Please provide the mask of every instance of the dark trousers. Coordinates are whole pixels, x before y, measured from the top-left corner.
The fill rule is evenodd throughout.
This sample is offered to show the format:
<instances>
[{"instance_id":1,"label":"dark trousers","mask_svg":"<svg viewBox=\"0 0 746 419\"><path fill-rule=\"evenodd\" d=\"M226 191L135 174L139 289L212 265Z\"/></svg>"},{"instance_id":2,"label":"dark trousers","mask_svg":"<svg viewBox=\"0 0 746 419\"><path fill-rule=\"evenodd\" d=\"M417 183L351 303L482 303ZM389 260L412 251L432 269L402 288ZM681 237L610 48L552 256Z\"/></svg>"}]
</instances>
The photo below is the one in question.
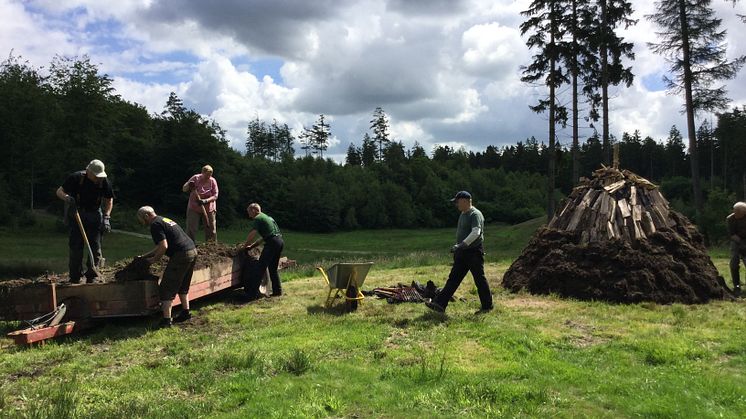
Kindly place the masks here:
<instances>
[{"instance_id":1,"label":"dark trousers","mask_svg":"<svg viewBox=\"0 0 746 419\"><path fill-rule=\"evenodd\" d=\"M276 295L281 294L281 283L278 271L279 260L284 246L284 242L280 236L275 236L265 240L264 247L258 261L254 263L247 257L243 263L242 274L242 279L247 296L251 297L255 297L259 296L259 289L265 270L269 270L269 276L272 283L272 293Z\"/></svg>"},{"instance_id":2,"label":"dark trousers","mask_svg":"<svg viewBox=\"0 0 746 419\"><path fill-rule=\"evenodd\" d=\"M492 296L484 272L484 253L481 247L472 249L459 250L454 253L454 262L446 284L436 298L435 302L445 308L468 272L471 272L478 292L482 308L484 309L492 307Z\"/></svg>"},{"instance_id":3,"label":"dark trousers","mask_svg":"<svg viewBox=\"0 0 746 419\"><path fill-rule=\"evenodd\" d=\"M92 262L88 257L87 266L86 278L92 279L96 276L91 265L97 266L101 257L102 214L100 210L92 211L85 211L79 210L80 217L86 234L93 253L94 260ZM87 251L78 225L74 218L73 213L70 223L69 246L69 270L70 280L74 282L78 282L83 274L82 269L82 264L84 255Z\"/></svg>"},{"instance_id":4,"label":"dark trousers","mask_svg":"<svg viewBox=\"0 0 746 419\"><path fill-rule=\"evenodd\" d=\"M260 273L263 273L265 269L269 269L269 275L272 285L272 294L281 294L281 282L279 277L278 268L279 260L284 246L284 242L280 236L275 236L265 240L264 248L259 259L258 269ZM259 283L257 283L256 288L258 292ZM257 277L261 279L261 274Z\"/></svg>"},{"instance_id":5,"label":"dark trousers","mask_svg":"<svg viewBox=\"0 0 746 419\"><path fill-rule=\"evenodd\" d=\"M729 264L733 283L735 285L740 285L740 275L739 271L741 260L746 265L746 244L739 243L735 242L731 242L730 255L731 256Z\"/></svg>"}]
</instances>

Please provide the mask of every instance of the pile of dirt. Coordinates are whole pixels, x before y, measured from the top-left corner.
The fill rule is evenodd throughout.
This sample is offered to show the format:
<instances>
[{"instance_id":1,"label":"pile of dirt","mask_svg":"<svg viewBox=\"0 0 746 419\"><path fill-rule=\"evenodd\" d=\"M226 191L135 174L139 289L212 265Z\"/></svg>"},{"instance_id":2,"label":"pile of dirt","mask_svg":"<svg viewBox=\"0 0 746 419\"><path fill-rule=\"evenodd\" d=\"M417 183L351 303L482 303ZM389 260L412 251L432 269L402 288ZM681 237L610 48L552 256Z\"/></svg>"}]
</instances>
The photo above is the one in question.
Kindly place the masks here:
<instances>
[{"instance_id":1,"label":"pile of dirt","mask_svg":"<svg viewBox=\"0 0 746 419\"><path fill-rule=\"evenodd\" d=\"M105 269L101 272L103 276L103 282L118 281L145 280L158 280L162 274L168 262L168 257L164 256L157 263L150 265L143 258L127 259L119 262L112 267ZM231 246L222 243L210 242L198 244L197 249L198 254L195 269L203 269L214 265L218 263L229 261L238 254L240 249L239 245Z\"/></svg>"},{"instance_id":2,"label":"pile of dirt","mask_svg":"<svg viewBox=\"0 0 746 419\"><path fill-rule=\"evenodd\" d=\"M577 187L546 228L537 231L524 251L503 276L502 286L513 292L525 290L533 294L557 294L561 296L585 300L599 300L623 303L650 301L658 303L705 303L714 299L732 299L731 294L707 253L702 236L687 218L668 207L668 203L650 182L626 171L605 168L596 172L593 180L586 180Z\"/></svg>"},{"instance_id":3,"label":"pile of dirt","mask_svg":"<svg viewBox=\"0 0 746 419\"><path fill-rule=\"evenodd\" d=\"M623 303L635 303L645 301L660 303L705 303L714 299L730 299L730 294L704 248L685 241L681 236L670 231L658 231L634 247L628 241L616 240L580 245L580 234L544 228L537 232L523 253L511 266L503 278L503 286L514 292L525 290L533 294L552 294L584 300L600 300Z\"/></svg>"},{"instance_id":4,"label":"pile of dirt","mask_svg":"<svg viewBox=\"0 0 746 419\"><path fill-rule=\"evenodd\" d=\"M162 274L168 262L168 257L164 256L156 263L150 266L143 258L132 258L120 260L112 265L99 269L100 275L98 282L106 282L140 280L158 280ZM240 245L230 246L223 243L201 243L197 248L198 256L195 269L201 269L212 266L218 263L229 261L240 252ZM34 278L23 278L0 281L0 293L16 288L39 284L56 283L64 286L69 283L69 276L49 273ZM259 249L251 249L256 253Z\"/></svg>"},{"instance_id":5,"label":"pile of dirt","mask_svg":"<svg viewBox=\"0 0 746 419\"><path fill-rule=\"evenodd\" d=\"M218 263L224 262L227 260L231 260L241 251L241 244L239 244L232 246L217 242L207 242L197 245L197 251L198 255L195 269L200 269L212 266Z\"/></svg>"}]
</instances>

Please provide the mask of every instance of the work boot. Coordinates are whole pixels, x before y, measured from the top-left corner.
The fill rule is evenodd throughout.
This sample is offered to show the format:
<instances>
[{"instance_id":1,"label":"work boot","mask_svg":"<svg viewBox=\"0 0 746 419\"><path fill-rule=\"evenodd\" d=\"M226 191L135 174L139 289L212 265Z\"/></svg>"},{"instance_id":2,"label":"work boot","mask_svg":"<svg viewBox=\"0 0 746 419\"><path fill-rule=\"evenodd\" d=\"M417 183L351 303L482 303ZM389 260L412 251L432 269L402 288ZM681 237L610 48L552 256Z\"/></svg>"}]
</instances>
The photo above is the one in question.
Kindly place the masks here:
<instances>
[{"instance_id":1,"label":"work boot","mask_svg":"<svg viewBox=\"0 0 746 419\"><path fill-rule=\"evenodd\" d=\"M168 328L172 326L173 324L172 318L168 317L165 317L161 319L161 320L158 324L158 328Z\"/></svg>"},{"instance_id":2,"label":"work boot","mask_svg":"<svg viewBox=\"0 0 746 419\"><path fill-rule=\"evenodd\" d=\"M481 309L474 313L477 314L485 314L493 310L494 308L494 306L493 305L489 305L491 306L479 308Z\"/></svg>"},{"instance_id":3,"label":"work boot","mask_svg":"<svg viewBox=\"0 0 746 419\"><path fill-rule=\"evenodd\" d=\"M741 295L741 288L740 284L735 284L734 287L733 293L735 297L740 297Z\"/></svg>"},{"instance_id":4,"label":"work boot","mask_svg":"<svg viewBox=\"0 0 746 419\"><path fill-rule=\"evenodd\" d=\"M81 278L74 278L76 279L70 278L70 284L80 284Z\"/></svg>"},{"instance_id":5,"label":"work boot","mask_svg":"<svg viewBox=\"0 0 746 419\"><path fill-rule=\"evenodd\" d=\"M173 323L181 323L186 321L192 318L192 315L191 315L189 310L182 310L179 314L179 315L174 318L173 319Z\"/></svg>"},{"instance_id":6,"label":"work boot","mask_svg":"<svg viewBox=\"0 0 746 419\"><path fill-rule=\"evenodd\" d=\"M428 308L432 310L440 313L444 313L445 312L445 308L433 300L429 301L426 301L425 304Z\"/></svg>"}]
</instances>

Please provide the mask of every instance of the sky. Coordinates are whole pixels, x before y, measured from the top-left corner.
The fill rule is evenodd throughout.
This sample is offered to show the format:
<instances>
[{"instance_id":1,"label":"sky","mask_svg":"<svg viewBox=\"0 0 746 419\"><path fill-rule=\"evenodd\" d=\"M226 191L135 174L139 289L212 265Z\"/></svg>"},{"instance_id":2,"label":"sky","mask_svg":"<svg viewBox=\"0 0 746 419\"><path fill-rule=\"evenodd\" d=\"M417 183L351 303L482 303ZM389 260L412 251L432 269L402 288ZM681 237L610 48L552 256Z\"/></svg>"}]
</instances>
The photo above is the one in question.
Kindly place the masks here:
<instances>
[{"instance_id":1,"label":"sky","mask_svg":"<svg viewBox=\"0 0 746 419\"><path fill-rule=\"evenodd\" d=\"M109 75L118 94L125 100L143 105L152 113L162 112L170 92L175 92L188 107L221 124L234 148L243 152L249 119L284 122L297 134L324 114L331 125L332 139L326 155L342 162L350 142L360 145L376 107L382 107L390 119L392 138L410 148L416 141L429 151L438 144L478 152L490 145L501 147L532 137L547 143L547 116L531 112L529 106L546 94L546 89L521 83L521 67L529 64L532 55L518 29L530 1L486 0L173 0L119 0L115 2L92 0L0 0L0 53L22 57L36 67L47 67L55 55L88 56L101 72ZM668 67L663 57L653 54L646 43L658 41L655 26L644 17L654 11L653 1L632 1L637 25L620 33L635 45L635 60L629 62L636 77L631 88L611 88L610 132L618 138L625 132L638 131L662 142L674 124L684 133L683 98L667 94L661 80ZM746 55L746 25L735 15L746 14L746 2L714 0L713 5L727 32L728 57ZM736 79L725 82L733 106L746 106L746 69ZM570 128L558 132L558 139L563 146L572 142ZM592 134L588 122L581 120L581 137Z\"/></svg>"}]
</instances>

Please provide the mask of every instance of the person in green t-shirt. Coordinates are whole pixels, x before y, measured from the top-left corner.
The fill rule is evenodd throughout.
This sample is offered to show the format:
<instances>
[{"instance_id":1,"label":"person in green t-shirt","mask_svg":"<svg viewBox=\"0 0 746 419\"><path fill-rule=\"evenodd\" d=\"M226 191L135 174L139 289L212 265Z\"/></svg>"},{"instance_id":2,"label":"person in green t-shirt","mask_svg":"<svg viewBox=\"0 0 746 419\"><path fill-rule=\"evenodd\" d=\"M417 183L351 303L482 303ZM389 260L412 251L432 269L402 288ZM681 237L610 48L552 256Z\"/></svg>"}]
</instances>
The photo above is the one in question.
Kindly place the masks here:
<instances>
[{"instance_id":1,"label":"person in green t-shirt","mask_svg":"<svg viewBox=\"0 0 746 419\"><path fill-rule=\"evenodd\" d=\"M278 267L279 261L284 245L280 229L274 219L268 215L262 212L260 205L257 203L251 203L247 208L248 217L253 220L252 228L247 237L244 247L248 250L264 242L264 247L254 272L251 276L252 280L245 285L245 291L249 299L255 299L260 297L259 289L260 283L265 269L269 269L269 274L272 285L272 296L282 296L281 283L278 272ZM257 234L261 237L255 240Z\"/></svg>"},{"instance_id":2,"label":"person in green t-shirt","mask_svg":"<svg viewBox=\"0 0 746 419\"><path fill-rule=\"evenodd\" d=\"M434 311L445 312L448 303L468 272L471 272L477 289L481 304L481 312L486 312L493 309L492 296L484 272L484 253L483 249L484 227L484 217L478 209L472 206L472 195L466 191L459 191L451 201L455 203L461 214L458 221L456 239L456 243L450 249L454 259L451 271L444 287L437 296L430 301L426 302L426 306Z\"/></svg>"}]
</instances>

